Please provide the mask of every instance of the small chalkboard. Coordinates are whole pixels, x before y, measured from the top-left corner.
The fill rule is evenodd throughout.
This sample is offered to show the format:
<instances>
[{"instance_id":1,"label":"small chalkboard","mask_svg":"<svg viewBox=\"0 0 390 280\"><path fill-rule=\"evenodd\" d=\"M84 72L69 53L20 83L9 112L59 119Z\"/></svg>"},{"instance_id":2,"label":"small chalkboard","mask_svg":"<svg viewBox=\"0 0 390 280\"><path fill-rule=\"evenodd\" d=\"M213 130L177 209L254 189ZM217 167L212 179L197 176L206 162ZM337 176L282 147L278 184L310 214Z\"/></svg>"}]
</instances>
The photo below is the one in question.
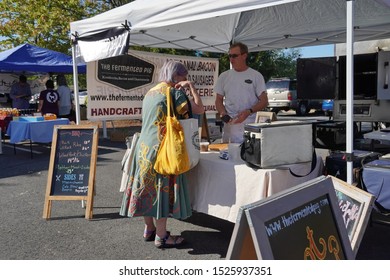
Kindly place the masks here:
<instances>
[{"instance_id":1,"label":"small chalkboard","mask_svg":"<svg viewBox=\"0 0 390 280\"><path fill-rule=\"evenodd\" d=\"M49 220L51 212L51 201L56 200L81 200L87 202L85 218L92 219L93 199L97 155L98 135L98 128L94 126L66 125L68 126L55 126L53 133L53 137L48 177L43 217Z\"/></svg>"},{"instance_id":2,"label":"small chalkboard","mask_svg":"<svg viewBox=\"0 0 390 280\"><path fill-rule=\"evenodd\" d=\"M356 255L365 232L370 216L375 198L373 195L349 184L333 176L328 176L332 179L339 205L342 215L343 221L347 229L348 236L350 240L353 251Z\"/></svg>"},{"instance_id":3,"label":"small chalkboard","mask_svg":"<svg viewBox=\"0 0 390 280\"><path fill-rule=\"evenodd\" d=\"M276 194L258 202L242 207L233 232L226 259L249 259L310 260L319 259L323 260L346 259L353 259L354 255L348 237L331 179L323 176Z\"/></svg>"}]
</instances>

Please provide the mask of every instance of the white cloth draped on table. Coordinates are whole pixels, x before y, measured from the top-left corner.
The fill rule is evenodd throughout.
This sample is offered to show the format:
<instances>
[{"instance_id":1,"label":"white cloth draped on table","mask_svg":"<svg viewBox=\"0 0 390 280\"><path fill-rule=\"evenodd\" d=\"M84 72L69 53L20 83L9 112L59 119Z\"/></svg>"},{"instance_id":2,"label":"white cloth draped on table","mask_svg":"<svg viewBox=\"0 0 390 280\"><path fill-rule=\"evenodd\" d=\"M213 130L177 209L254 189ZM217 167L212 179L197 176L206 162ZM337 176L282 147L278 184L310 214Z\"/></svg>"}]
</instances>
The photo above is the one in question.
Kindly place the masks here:
<instances>
[{"instance_id":1,"label":"white cloth draped on table","mask_svg":"<svg viewBox=\"0 0 390 280\"><path fill-rule=\"evenodd\" d=\"M288 168L296 174L306 174L310 172L311 167L311 163L302 163L283 166L284 169L261 169L255 170L245 165L245 163L239 159L235 161L219 159L219 152L207 152L201 154L200 160L197 166L193 169L186 173L190 188L191 200L193 210L204 213L233 222L236 222L237 215L240 207L252 203L270 196L276 193L300 184L317 177L323 174L323 162L320 156L317 157L317 163L315 168L309 175L302 177L296 177L291 174Z\"/></svg>"}]
</instances>

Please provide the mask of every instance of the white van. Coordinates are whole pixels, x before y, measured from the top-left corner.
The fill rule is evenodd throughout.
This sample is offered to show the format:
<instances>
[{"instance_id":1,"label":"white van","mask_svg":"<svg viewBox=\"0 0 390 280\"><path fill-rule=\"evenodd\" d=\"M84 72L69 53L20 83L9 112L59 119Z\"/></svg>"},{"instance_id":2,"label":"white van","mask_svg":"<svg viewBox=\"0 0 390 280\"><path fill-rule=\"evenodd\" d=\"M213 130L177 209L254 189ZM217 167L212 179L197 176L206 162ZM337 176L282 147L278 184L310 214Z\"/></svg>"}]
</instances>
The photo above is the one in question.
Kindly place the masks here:
<instances>
[{"instance_id":1,"label":"white van","mask_svg":"<svg viewBox=\"0 0 390 280\"><path fill-rule=\"evenodd\" d=\"M268 108L273 112L277 113L282 110L288 111L289 110L295 110L297 115L302 116L306 115L312 109L321 109L322 104L322 100L314 100L298 99L297 90L297 80L288 78L271 78L266 84L267 89L268 101Z\"/></svg>"}]
</instances>

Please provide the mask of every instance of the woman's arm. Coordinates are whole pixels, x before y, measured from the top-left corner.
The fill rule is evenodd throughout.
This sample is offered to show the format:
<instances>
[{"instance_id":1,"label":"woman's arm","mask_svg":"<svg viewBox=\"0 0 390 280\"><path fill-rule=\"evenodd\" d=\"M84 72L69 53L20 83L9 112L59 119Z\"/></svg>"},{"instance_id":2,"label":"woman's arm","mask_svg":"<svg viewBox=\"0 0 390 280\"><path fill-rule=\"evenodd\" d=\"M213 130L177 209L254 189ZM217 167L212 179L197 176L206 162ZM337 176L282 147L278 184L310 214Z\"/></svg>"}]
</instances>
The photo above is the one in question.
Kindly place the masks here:
<instances>
[{"instance_id":1,"label":"woman's arm","mask_svg":"<svg viewBox=\"0 0 390 280\"><path fill-rule=\"evenodd\" d=\"M37 112L42 112L43 102L43 100L39 100L38 108Z\"/></svg>"},{"instance_id":2,"label":"woman's arm","mask_svg":"<svg viewBox=\"0 0 390 280\"><path fill-rule=\"evenodd\" d=\"M203 114L204 112L204 107L201 98L198 93L195 87L192 82L188 81L180 81L182 82L178 82L175 86L175 88L179 89L182 88L188 88L190 92L190 96L192 97L190 100L192 109L192 113L197 114ZM186 108L187 110L189 109L187 108Z\"/></svg>"}]
</instances>

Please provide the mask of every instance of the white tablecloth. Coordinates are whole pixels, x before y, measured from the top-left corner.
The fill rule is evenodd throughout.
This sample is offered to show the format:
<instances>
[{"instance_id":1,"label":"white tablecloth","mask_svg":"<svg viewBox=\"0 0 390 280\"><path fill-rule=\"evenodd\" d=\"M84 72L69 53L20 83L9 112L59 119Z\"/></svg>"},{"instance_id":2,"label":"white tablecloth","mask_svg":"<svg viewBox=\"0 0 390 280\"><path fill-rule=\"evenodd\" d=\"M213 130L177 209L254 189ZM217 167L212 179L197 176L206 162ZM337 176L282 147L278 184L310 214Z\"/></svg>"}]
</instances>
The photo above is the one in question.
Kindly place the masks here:
<instances>
[{"instance_id":1,"label":"white tablecloth","mask_svg":"<svg viewBox=\"0 0 390 280\"><path fill-rule=\"evenodd\" d=\"M190 190L192 209L198 212L205 213L235 223L239 209L242 206L258 201L278 192L305 182L321 175L324 167L322 158L318 156L315 170L308 175L303 177L296 177L290 174L289 169L261 169L255 170L246 166L244 162L239 159L236 161L219 159L219 152L202 152L198 165L187 173L187 177ZM290 167L295 174L303 175L309 173L311 168L311 163L302 163L300 164L287 165L283 167Z\"/></svg>"}]
</instances>

